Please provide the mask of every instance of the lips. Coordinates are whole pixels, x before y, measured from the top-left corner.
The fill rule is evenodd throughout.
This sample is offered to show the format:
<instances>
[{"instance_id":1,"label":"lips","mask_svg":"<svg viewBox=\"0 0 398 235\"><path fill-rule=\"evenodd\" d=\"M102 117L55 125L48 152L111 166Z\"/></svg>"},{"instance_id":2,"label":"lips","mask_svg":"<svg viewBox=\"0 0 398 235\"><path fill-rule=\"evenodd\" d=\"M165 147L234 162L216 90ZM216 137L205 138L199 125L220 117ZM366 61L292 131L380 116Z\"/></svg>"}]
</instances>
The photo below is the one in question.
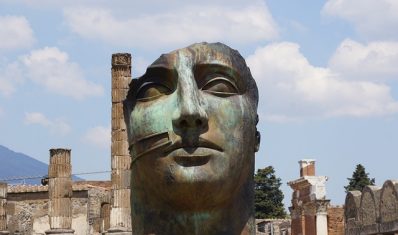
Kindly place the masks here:
<instances>
[{"instance_id":1,"label":"lips","mask_svg":"<svg viewBox=\"0 0 398 235\"><path fill-rule=\"evenodd\" d=\"M199 137L198 141L194 143L186 143L184 142L180 139L178 139L170 145L163 151L166 155L176 150L180 149L184 149L188 154L196 152L196 151L199 147L199 149L205 148L212 149L218 151L223 152L223 149L218 145L210 141L203 138Z\"/></svg>"},{"instance_id":2,"label":"lips","mask_svg":"<svg viewBox=\"0 0 398 235\"><path fill-rule=\"evenodd\" d=\"M208 140L199 137L199 140L193 144L189 144L185 143L180 139L177 140L172 144L165 149L164 152L165 155L171 155L177 164L186 167L198 166L206 164L210 159L214 151L224 152L222 148L216 144Z\"/></svg>"}]
</instances>

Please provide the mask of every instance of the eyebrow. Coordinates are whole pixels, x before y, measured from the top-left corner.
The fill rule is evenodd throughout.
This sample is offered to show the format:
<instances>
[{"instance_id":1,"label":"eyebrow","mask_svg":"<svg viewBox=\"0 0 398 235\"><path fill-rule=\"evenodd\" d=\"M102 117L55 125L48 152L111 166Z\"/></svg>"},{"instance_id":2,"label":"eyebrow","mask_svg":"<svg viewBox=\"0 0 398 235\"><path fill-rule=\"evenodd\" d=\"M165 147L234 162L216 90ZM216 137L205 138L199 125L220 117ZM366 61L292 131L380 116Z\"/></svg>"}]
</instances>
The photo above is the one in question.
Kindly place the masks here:
<instances>
[{"instance_id":1,"label":"eyebrow","mask_svg":"<svg viewBox=\"0 0 398 235\"><path fill-rule=\"evenodd\" d=\"M236 82L241 76L241 75L238 70L231 66L223 63L209 63L205 62L207 63L199 63L194 67L201 68L214 68L219 69L217 70L227 73L225 74L231 76Z\"/></svg>"}]
</instances>

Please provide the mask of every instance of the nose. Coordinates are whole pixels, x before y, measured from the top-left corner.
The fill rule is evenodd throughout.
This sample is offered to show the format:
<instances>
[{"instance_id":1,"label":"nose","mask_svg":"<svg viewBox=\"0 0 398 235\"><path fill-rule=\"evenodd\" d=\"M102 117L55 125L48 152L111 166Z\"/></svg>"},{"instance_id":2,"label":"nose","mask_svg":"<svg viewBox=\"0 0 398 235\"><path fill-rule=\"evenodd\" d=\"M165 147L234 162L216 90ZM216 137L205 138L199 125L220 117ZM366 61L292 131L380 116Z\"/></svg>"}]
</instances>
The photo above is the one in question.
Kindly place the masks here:
<instances>
[{"instance_id":1,"label":"nose","mask_svg":"<svg viewBox=\"0 0 398 235\"><path fill-rule=\"evenodd\" d=\"M177 109L174 113L172 123L173 121L173 126L181 131L190 130L195 130L199 131L205 129L208 125L208 117L203 105L202 99L195 83L184 83L184 85L180 86L178 90L178 100Z\"/></svg>"}]
</instances>

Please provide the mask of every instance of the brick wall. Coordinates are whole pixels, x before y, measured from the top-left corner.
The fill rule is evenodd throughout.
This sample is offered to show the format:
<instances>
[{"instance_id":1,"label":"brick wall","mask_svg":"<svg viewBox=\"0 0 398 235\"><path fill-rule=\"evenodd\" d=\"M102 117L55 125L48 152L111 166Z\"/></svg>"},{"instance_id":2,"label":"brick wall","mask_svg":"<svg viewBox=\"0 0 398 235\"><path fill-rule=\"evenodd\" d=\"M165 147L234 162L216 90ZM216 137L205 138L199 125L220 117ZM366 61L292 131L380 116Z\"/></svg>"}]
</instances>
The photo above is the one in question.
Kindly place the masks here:
<instances>
[{"instance_id":1,"label":"brick wall","mask_svg":"<svg viewBox=\"0 0 398 235\"><path fill-rule=\"evenodd\" d=\"M328 209L328 235L340 235L344 234L344 208L342 207L331 207L329 208Z\"/></svg>"},{"instance_id":2,"label":"brick wall","mask_svg":"<svg viewBox=\"0 0 398 235\"><path fill-rule=\"evenodd\" d=\"M311 215L305 215L305 235L317 235L316 230L316 217Z\"/></svg>"}]
</instances>

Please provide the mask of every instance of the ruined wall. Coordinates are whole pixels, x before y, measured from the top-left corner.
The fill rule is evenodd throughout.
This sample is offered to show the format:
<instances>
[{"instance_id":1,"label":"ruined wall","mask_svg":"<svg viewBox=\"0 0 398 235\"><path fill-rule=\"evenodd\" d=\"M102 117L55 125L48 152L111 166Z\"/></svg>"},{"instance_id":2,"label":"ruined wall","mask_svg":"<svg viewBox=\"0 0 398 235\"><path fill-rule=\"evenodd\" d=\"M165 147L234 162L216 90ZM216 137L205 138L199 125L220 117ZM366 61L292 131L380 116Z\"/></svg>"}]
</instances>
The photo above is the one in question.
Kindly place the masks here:
<instances>
[{"instance_id":1,"label":"ruined wall","mask_svg":"<svg viewBox=\"0 0 398 235\"><path fill-rule=\"evenodd\" d=\"M328 235L340 235L344 234L344 208L342 207L330 207L327 209L328 219Z\"/></svg>"},{"instance_id":2,"label":"ruined wall","mask_svg":"<svg viewBox=\"0 0 398 235\"><path fill-rule=\"evenodd\" d=\"M290 235L291 233L291 220L289 219L256 219L256 235L268 235L270 234L275 235Z\"/></svg>"},{"instance_id":3,"label":"ruined wall","mask_svg":"<svg viewBox=\"0 0 398 235\"><path fill-rule=\"evenodd\" d=\"M359 234L363 235L372 234L398 234L398 181L394 180L387 180L381 188L376 186L366 186L361 192L357 191L348 192L346 197L345 206L345 234L350 235L354 235Z\"/></svg>"},{"instance_id":4,"label":"ruined wall","mask_svg":"<svg viewBox=\"0 0 398 235\"><path fill-rule=\"evenodd\" d=\"M19 186L10 186L8 189L8 202L7 207L8 229L12 234L17 232L22 235L28 235L45 234L46 230L50 229L48 212L49 200L47 186L35 186L21 185ZM76 235L83 235L87 234L94 235L101 234L107 230L103 227L104 223L103 214L100 207L105 204L109 205L111 198L110 188L94 187L86 185L80 185L76 184L74 188L71 201L72 205L72 229L74 229ZM108 214L108 225L109 223L109 212Z\"/></svg>"}]
</instances>

